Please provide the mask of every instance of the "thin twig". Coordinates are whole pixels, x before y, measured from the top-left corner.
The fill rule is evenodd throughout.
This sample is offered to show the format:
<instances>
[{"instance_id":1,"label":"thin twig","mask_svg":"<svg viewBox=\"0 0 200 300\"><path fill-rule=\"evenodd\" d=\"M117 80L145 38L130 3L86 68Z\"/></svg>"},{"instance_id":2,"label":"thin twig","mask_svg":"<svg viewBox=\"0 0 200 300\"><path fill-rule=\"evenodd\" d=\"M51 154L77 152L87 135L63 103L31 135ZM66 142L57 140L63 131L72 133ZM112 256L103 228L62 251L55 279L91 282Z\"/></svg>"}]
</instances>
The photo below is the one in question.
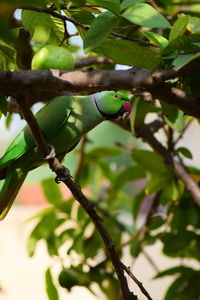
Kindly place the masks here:
<instances>
[{"instance_id":1,"label":"thin twig","mask_svg":"<svg viewBox=\"0 0 200 300\"><path fill-rule=\"evenodd\" d=\"M174 145L176 145L182 138L186 131L194 120L195 119L192 119L188 121L188 122L182 131L179 135L174 142Z\"/></svg>"},{"instance_id":2,"label":"thin twig","mask_svg":"<svg viewBox=\"0 0 200 300\"><path fill-rule=\"evenodd\" d=\"M102 56L97 56L99 57L87 58L83 59L75 63L75 68L80 68L92 65L101 64L110 64L112 65L117 64L112 60Z\"/></svg>"},{"instance_id":3,"label":"thin twig","mask_svg":"<svg viewBox=\"0 0 200 300\"><path fill-rule=\"evenodd\" d=\"M147 291L144 287L142 283L142 282L139 281L132 272L131 273L130 267L125 266L122 262L122 264L123 268L129 276L130 276L140 289L142 293L146 296L148 300L153 300Z\"/></svg>"},{"instance_id":4,"label":"thin twig","mask_svg":"<svg viewBox=\"0 0 200 300\"><path fill-rule=\"evenodd\" d=\"M118 33L113 32L109 33L114 36L119 37L123 39L133 41L146 46L151 46L156 48L160 48L158 46L152 43L142 40L137 39L130 36L126 36Z\"/></svg>"},{"instance_id":5,"label":"thin twig","mask_svg":"<svg viewBox=\"0 0 200 300\"><path fill-rule=\"evenodd\" d=\"M155 263L153 259L152 260L151 256L147 253L148 252L143 249L142 253L152 267L157 273L160 271L158 267Z\"/></svg>"}]
</instances>

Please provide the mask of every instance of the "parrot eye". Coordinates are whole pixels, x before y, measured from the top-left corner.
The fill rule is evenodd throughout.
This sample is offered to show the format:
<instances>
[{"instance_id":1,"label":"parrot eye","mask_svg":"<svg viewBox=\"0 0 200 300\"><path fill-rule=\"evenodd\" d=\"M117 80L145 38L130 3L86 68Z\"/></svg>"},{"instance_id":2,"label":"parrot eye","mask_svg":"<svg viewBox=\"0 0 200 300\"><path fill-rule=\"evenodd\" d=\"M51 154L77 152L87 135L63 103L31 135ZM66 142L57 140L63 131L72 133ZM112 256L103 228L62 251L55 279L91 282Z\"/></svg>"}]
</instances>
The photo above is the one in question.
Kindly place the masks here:
<instances>
[{"instance_id":1,"label":"parrot eye","mask_svg":"<svg viewBox=\"0 0 200 300\"><path fill-rule=\"evenodd\" d=\"M116 94L115 93L114 98L118 99L116 98L119 98L119 96L120 95Z\"/></svg>"}]
</instances>

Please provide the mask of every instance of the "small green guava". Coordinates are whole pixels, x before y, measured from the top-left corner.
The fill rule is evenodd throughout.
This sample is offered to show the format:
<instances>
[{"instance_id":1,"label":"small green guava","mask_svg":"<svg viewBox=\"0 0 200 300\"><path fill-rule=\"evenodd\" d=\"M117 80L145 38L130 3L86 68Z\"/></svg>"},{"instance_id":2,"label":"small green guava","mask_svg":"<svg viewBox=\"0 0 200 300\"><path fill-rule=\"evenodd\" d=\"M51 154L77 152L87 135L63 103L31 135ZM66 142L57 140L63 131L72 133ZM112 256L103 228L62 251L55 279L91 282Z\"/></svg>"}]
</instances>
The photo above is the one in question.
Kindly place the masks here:
<instances>
[{"instance_id":1,"label":"small green guava","mask_svg":"<svg viewBox=\"0 0 200 300\"><path fill-rule=\"evenodd\" d=\"M70 52L65 48L53 45L46 45L42 47L34 54L32 61L32 70L41 70L50 69L69 70L73 70L74 68L74 59Z\"/></svg>"}]
</instances>

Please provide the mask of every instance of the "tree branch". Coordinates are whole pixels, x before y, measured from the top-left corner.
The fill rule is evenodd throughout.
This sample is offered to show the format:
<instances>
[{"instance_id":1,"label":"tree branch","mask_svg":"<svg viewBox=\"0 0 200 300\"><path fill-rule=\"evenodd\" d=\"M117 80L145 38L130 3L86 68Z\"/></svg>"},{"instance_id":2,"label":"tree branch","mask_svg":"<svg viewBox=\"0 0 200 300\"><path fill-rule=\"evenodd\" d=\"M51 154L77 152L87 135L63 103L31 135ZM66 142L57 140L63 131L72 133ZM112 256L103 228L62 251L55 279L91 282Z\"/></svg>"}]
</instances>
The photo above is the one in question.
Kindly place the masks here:
<instances>
[{"instance_id":1,"label":"tree branch","mask_svg":"<svg viewBox=\"0 0 200 300\"><path fill-rule=\"evenodd\" d=\"M76 92L85 91L91 93L104 90L126 90L143 89L151 93L153 98L161 100L182 110L186 114L199 118L200 116L200 106L198 100L187 94L183 91L172 86L171 84L163 83L163 80L176 77L177 73L173 71L161 70L146 70L135 67L129 70L109 70L99 71L95 70L91 71L82 71L60 72L57 70L36 71L32 70L10 72L12 71L4 71L0 70L0 93L16 97L21 91L25 91L34 96L34 101L31 100L31 104L36 102L45 100L50 97L51 93L66 91ZM44 98L41 98L42 94Z\"/></svg>"},{"instance_id":2,"label":"tree branch","mask_svg":"<svg viewBox=\"0 0 200 300\"><path fill-rule=\"evenodd\" d=\"M63 182L70 190L75 199L79 202L89 216L93 222L101 237L103 241L117 275L121 286L122 295L124 300L137 300L137 296L134 295L129 289L128 285L127 280L124 274L124 270L116 252L114 244L109 234L103 224L102 218L98 215L94 207L93 203L88 200L82 192L80 188L72 179L69 173L65 167L61 165L57 158L49 155L50 152L49 147L46 143L39 127L35 118L28 105L27 96L23 96L22 94L18 94L17 100L26 121L30 128L33 138L36 143L41 154L48 163L50 168L56 173L58 180Z\"/></svg>"}]
</instances>

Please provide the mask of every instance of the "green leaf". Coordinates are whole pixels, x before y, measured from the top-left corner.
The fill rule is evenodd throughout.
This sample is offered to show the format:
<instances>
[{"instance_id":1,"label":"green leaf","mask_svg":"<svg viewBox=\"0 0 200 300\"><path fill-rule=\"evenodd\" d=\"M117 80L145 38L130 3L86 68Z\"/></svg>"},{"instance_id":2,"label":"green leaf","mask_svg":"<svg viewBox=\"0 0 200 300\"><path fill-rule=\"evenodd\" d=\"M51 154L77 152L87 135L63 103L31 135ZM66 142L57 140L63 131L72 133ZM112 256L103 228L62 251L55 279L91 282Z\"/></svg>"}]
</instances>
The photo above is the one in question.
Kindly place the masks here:
<instances>
[{"instance_id":1,"label":"green leaf","mask_svg":"<svg viewBox=\"0 0 200 300\"><path fill-rule=\"evenodd\" d=\"M8 114L5 121L6 128L9 129L13 119L13 114L9 113Z\"/></svg>"},{"instance_id":2,"label":"green leaf","mask_svg":"<svg viewBox=\"0 0 200 300\"><path fill-rule=\"evenodd\" d=\"M14 62L15 60L15 50L5 42L4 41L0 39L0 53L9 61Z\"/></svg>"},{"instance_id":3,"label":"green leaf","mask_svg":"<svg viewBox=\"0 0 200 300\"><path fill-rule=\"evenodd\" d=\"M59 247L65 243L67 242L65 241L69 241L74 238L76 229L72 228L68 228L70 229L67 229L61 232L57 237Z\"/></svg>"},{"instance_id":4,"label":"green leaf","mask_svg":"<svg viewBox=\"0 0 200 300\"><path fill-rule=\"evenodd\" d=\"M200 53L195 53L197 54L190 54L180 55L175 58L172 63L173 67L174 70L177 71L179 70L186 65L192 61L200 57Z\"/></svg>"},{"instance_id":5,"label":"green leaf","mask_svg":"<svg viewBox=\"0 0 200 300\"><path fill-rule=\"evenodd\" d=\"M169 126L173 129L178 132L181 132L185 126L185 122L187 117L184 115L183 111L180 110L175 107L174 107L163 102L162 101L161 105L163 112L165 116L165 120Z\"/></svg>"},{"instance_id":6,"label":"green leaf","mask_svg":"<svg viewBox=\"0 0 200 300\"><path fill-rule=\"evenodd\" d=\"M25 29L31 33L32 39L35 42L42 44L48 43L50 44L59 45L63 38L64 34L64 28L63 21L48 14L43 14L38 12L22 10L22 21Z\"/></svg>"},{"instance_id":7,"label":"green leaf","mask_svg":"<svg viewBox=\"0 0 200 300\"><path fill-rule=\"evenodd\" d=\"M157 28L170 28L171 26L167 19L149 4L142 3L138 3L129 7L123 12L122 16L131 22L135 24L137 24L144 27Z\"/></svg>"},{"instance_id":8,"label":"green leaf","mask_svg":"<svg viewBox=\"0 0 200 300\"><path fill-rule=\"evenodd\" d=\"M49 3L48 2L47 0L32 0L30 3L30 0L9 0L9 2L5 0L0 0L0 3L3 3L3 5L6 1L6 5L8 2L11 7L15 5L18 6L24 5L33 6L43 6Z\"/></svg>"},{"instance_id":9,"label":"green leaf","mask_svg":"<svg viewBox=\"0 0 200 300\"><path fill-rule=\"evenodd\" d=\"M123 10L129 7L130 6L132 6L134 4L144 2L144 0L125 0L121 3L120 8L120 10Z\"/></svg>"},{"instance_id":10,"label":"green leaf","mask_svg":"<svg viewBox=\"0 0 200 300\"><path fill-rule=\"evenodd\" d=\"M102 43L102 42L108 35L112 30L112 29L115 25L117 21L117 19L116 17L113 13L109 12L105 12L101 14L92 22L92 23L86 35L84 42L84 48L86 52L88 52L95 48Z\"/></svg>"},{"instance_id":11,"label":"green leaf","mask_svg":"<svg viewBox=\"0 0 200 300\"><path fill-rule=\"evenodd\" d=\"M79 11L81 10L75 10L71 11L70 9L70 14L72 15L73 19L74 19L83 24L90 25L95 19L94 15L91 12L83 10Z\"/></svg>"},{"instance_id":12,"label":"green leaf","mask_svg":"<svg viewBox=\"0 0 200 300\"><path fill-rule=\"evenodd\" d=\"M181 36L182 36L186 29L186 27L188 23L190 17L188 16L190 15L181 15L174 24L170 32L169 39L170 42L175 39Z\"/></svg>"},{"instance_id":13,"label":"green leaf","mask_svg":"<svg viewBox=\"0 0 200 300\"><path fill-rule=\"evenodd\" d=\"M89 152L87 153L87 157L90 158L103 158L108 157L117 156L122 154L122 150L118 147L105 147L101 146L103 147L96 147Z\"/></svg>"},{"instance_id":14,"label":"green leaf","mask_svg":"<svg viewBox=\"0 0 200 300\"><path fill-rule=\"evenodd\" d=\"M131 256L136 257L140 251L141 250L139 238L137 233L132 241L130 247L130 252Z\"/></svg>"},{"instance_id":15,"label":"green leaf","mask_svg":"<svg viewBox=\"0 0 200 300\"><path fill-rule=\"evenodd\" d=\"M139 213L141 205L142 205L143 200L145 196L145 193L143 189L142 191L137 194L134 198L132 209L133 220L136 221L138 213Z\"/></svg>"},{"instance_id":16,"label":"green leaf","mask_svg":"<svg viewBox=\"0 0 200 300\"><path fill-rule=\"evenodd\" d=\"M173 267L165 270L156 274L155 279L160 278L171 275L180 274L187 274L195 271L191 268L186 266L175 266L177 267Z\"/></svg>"},{"instance_id":17,"label":"green leaf","mask_svg":"<svg viewBox=\"0 0 200 300\"><path fill-rule=\"evenodd\" d=\"M81 266L79 266L73 267L73 266L69 268L65 268L60 272L58 280L60 285L70 291L73 286L78 285L89 286L91 282L91 280L89 276L90 275L88 271L88 273L84 272L83 271Z\"/></svg>"},{"instance_id":18,"label":"green leaf","mask_svg":"<svg viewBox=\"0 0 200 300\"><path fill-rule=\"evenodd\" d=\"M99 235L97 231L95 229L93 233L90 237L86 238L84 238L83 243L83 253L86 258L93 258L98 254L99 250L101 247L102 246L101 241L99 238Z\"/></svg>"},{"instance_id":19,"label":"green leaf","mask_svg":"<svg viewBox=\"0 0 200 300\"><path fill-rule=\"evenodd\" d=\"M169 183L169 180L170 178L168 174L160 176L156 174L152 176L148 182L145 189L146 194L152 194L166 188L166 187Z\"/></svg>"},{"instance_id":20,"label":"green leaf","mask_svg":"<svg viewBox=\"0 0 200 300\"><path fill-rule=\"evenodd\" d=\"M143 35L147 38L148 38L149 41L154 44L161 48L161 49L166 47L168 44L169 43L168 40L164 37L156 33L148 31L141 31Z\"/></svg>"},{"instance_id":21,"label":"green leaf","mask_svg":"<svg viewBox=\"0 0 200 300\"><path fill-rule=\"evenodd\" d=\"M113 177L113 173L110 167L110 163L107 162L103 160L98 160L97 158L96 163L96 167L100 168L101 172L102 170L103 177L104 175L106 179L107 178L111 181L112 181L114 176ZM93 174L91 174L93 178L94 178Z\"/></svg>"},{"instance_id":22,"label":"green leaf","mask_svg":"<svg viewBox=\"0 0 200 300\"><path fill-rule=\"evenodd\" d=\"M0 112L4 114L5 117L7 114L7 97L5 96L6 95L0 94Z\"/></svg>"},{"instance_id":23,"label":"green leaf","mask_svg":"<svg viewBox=\"0 0 200 300\"><path fill-rule=\"evenodd\" d=\"M182 300L197 300L199 299L200 291L199 285L198 285L195 283L199 281L199 273L197 272L192 272L194 273L189 273L190 276L186 275L178 277L171 285L167 291L165 296L164 300L169 300L173 299Z\"/></svg>"},{"instance_id":24,"label":"green leaf","mask_svg":"<svg viewBox=\"0 0 200 300\"><path fill-rule=\"evenodd\" d=\"M190 231L182 230L184 231L182 231L175 233L171 233L171 232L164 235L161 239L164 244L163 252L167 255L170 256L179 256L190 244L196 237L194 233Z\"/></svg>"},{"instance_id":25,"label":"green leaf","mask_svg":"<svg viewBox=\"0 0 200 300\"><path fill-rule=\"evenodd\" d=\"M136 166L132 165L134 166L129 166L124 170L118 174L116 176L113 180L113 188L114 190L119 189L125 184L131 181L143 178L145 177L145 174L144 169L139 166Z\"/></svg>"},{"instance_id":26,"label":"green leaf","mask_svg":"<svg viewBox=\"0 0 200 300\"><path fill-rule=\"evenodd\" d=\"M200 33L200 18L196 17L194 17L190 16L189 19L189 21L187 26L187 30L188 30L193 33Z\"/></svg>"},{"instance_id":27,"label":"green leaf","mask_svg":"<svg viewBox=\"0 0 200 300\"><path fill-rule=\"evenodd\" d=\"M132 156L134 160L135 161L139 164L138 165L142 167L146 170L153 174L160 175L167 175L171 176L172 173L170 168L166 165L162 159L157 153L148 150L144 150L142 149L140 150L135 150L132 152Z\"/></svg>"},{"instance_id":28,"label":"green leaf","mask_svg":"<svg viewBox=\"0 0 200 300\"><path fill-rule=\"evenodd\" d=\"M48 268L45 273L45 280L46 286L46 290L48 297L49 300L59 300L59 297L58 292L54 284L50 268Z\"/></svg>"},{"instance_id":29,"label":"green leaf","mask_svg":"<svg viewBox=\"0 0 200 300\"><path fill-rule=\"evenodd\" d=\"M162 226L165 222L166 221L164 217L160 216L154 216L150 219L149 223L148 228L150 231L156 230L154 229L157 229Z\"/></svg>"},{"instance_id":30,"label":"green leaf","mask_svg":"<svg viewBox=\"0 0 200 300\"><path fill-rule=\"evenodd\" d=\"M59 206L59 205L62 201L62 195L59 187L55 182L54 178L50 178L43 180L41 183L42 188L48 202L55 206Z\"/></svg>"},{"instance_id":31,"label":"green leaf","mask_svg":"<svg viewBox=\"0 0 200 300\"><path fill-rule=\"evenodd\" d=\"M51 235L57 224L56 221L55 215L53 212L49 212L51 213L44 215L35 227L29 237L27 245L27 248L29 256L33 256L34 254L37 242L41 239L46 239Z\"/></svg>"},{"instance_id":32,"label":"green leaf","mask_svg":"<svg viewBox=\"0 0 200 300\"><path fill-rule=\"evenodd\" d=\"M120 9L120 0L88 0L87 2L104 8L109 10L115 13L118 13Z\"/></svg>"},{"instance_id":33,"label":"green leaf","mask_svg":"<svg viewBox=\"0 0 200 300\"><path fill-rule=\"evenodd\" d=\"M168 202L175 201L179 200L183 193L184 189L183 185L181 181L176 182L173 180L169 180L166 184L163 190L161 199L168 203Z\"/></svg>"},{"instance_id":34,"label":"green leaf","mask_svg":"<svg viewBox=\"0 0 200 300\"><path fill-rule=\"evenodd\" d=\"M135 129L139 128L143 125L144 121L145 118L148 113L158 112L158 108L156 107L155 106L154 102L150 102L144 101L141 97L137 96L134 96L132 100L132 109L130 118L131 128L133 134L135 133Z\"/></svg>"},{"instance_id":35,"label":"green leaf","mask_svg":"<svg viewBox=\"0 0 200 300\"><path fill-rule=\"evenodd\" d=\"M137 43L130 41L122 40L106 39L101 45L94 49L94 52L99 53L97 54L103 55L113 60L117 63L124 65L134 66L132 65L138 66L149 69L154 68L155 68L159 65L160 61L160 54L154 49L149 48L141 46L140 47Z\"/></svg>"},{"instance_id":36,"label":"green leaf","mask_svg":"<svg viewBox=\"0 0 200 300\"><path fill-rule=\"evenodd\" d=\"M180 153L187 158L192 159L193 158L192 154L189 149L188 149L184 147L180 147L176 149L177 150L175 151Z\"/></svg>"},{"instance_id":37,"label":"green leaf","mask_svg":"<svg viewBox=\"0 0 200 300\"><path fill-rule=\"evenodd\" d=\"M200 34L192 34L190 35L184 35L175 39L171 41L168 45L163 51L163 55L169 55L169 54L174 52L175 51L183 51L187 53L190 53L194 51L198 51L199 49L199 47L193 44L195 43L199 43L200 41Z\"/></svg>"}]
</instances>

